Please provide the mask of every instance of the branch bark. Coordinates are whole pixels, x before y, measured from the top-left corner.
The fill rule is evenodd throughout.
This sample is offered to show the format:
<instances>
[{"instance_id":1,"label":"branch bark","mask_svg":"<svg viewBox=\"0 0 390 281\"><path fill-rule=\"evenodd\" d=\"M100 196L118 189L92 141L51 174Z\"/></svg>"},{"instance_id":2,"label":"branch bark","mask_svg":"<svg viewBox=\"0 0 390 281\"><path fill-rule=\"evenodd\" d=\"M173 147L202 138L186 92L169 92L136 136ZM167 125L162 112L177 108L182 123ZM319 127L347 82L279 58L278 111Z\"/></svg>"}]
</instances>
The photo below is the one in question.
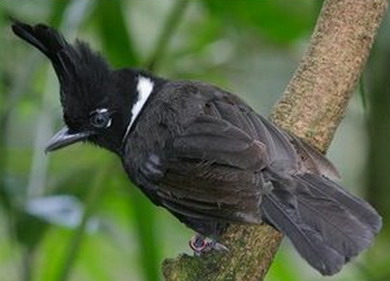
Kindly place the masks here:
<instances>
[{"instance_id":1,"label":"branch bark","mask_svg":"<svg viewBox=\"0 0 390 281\"><path fill-rule=\"evenodd\" d=\"M377 31L388 5L387 0L326 0L323 6L308 49L299 66L294 76L288 85L282 97L276 105L271 116L274 123L300 137L313 145L323 152L326 151L343 116L348 102L352 94L367 59ZM201 258L182 255L175 259L165 260L163 264L163 273L166 281L206 281L243 280L247 281L263 280L271 264L282 238L281 234L267 225L231 225L221 239L222 243L230 249L230 253L211 253Z\"/></svg>"}]
</instances>

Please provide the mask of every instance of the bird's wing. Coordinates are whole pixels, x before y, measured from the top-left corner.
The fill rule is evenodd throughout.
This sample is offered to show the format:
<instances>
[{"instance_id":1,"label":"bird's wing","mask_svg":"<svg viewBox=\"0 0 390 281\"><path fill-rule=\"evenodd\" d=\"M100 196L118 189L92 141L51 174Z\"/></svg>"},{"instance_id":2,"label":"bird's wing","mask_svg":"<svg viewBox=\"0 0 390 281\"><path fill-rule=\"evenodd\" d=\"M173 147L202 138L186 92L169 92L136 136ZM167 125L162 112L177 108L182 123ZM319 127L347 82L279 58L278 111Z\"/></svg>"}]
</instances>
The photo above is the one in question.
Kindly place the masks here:
<instances>
[{"instance_id":1,"label":"bird's wing","mask_svg":"<svg viewBox=\"0 0 390 281\"><path fill-rule=\"evenodd\" d=\"M170 112L178 112L166 122L166 127L173 126L179 128L165 149L165 157L163 167L159 172L156 191L162 205L176 213L195 218L208 218L232 221L261 222L261 216L259 212L262 195L270 191L271 185L266 176L263 169L274 167L278 169L294 166L297 161L295 152L286 134L258 115L243 102L236 97L219 89L197 84L193 88L184 90L180 96L173 96L169 102ZM149 179L151 170L147 169Z\"/></svg>"},{"instance_id":2,"label":"bird's wing","mask_svg":"<svg viewBox=\"0 0 390 281\"><path fill-rule=\"evenodd\" d=\"M165 159L164 176L160 179L157 193L163 205L172 211L187 216L197 218L209 218L234 221L261 222L259 209L262 192L266 192L266 184L263 177L262 170L267 166L267 157L264 144L252 138L247 134L227 121L210 116L198 116L182 134L174 139Z\"/></svg>"},{"instance_id":3,"label":"bird's wing","mask_svg":"<svg viewBox=\"0 0 390 281\"><path fill-rule=\"evenodd\" d=\"M263 194L267 193L272 189L270 177L286 178L299 170L300 160L289 135L255 112L237 97L224 91L206 84L185 82L173 84L165 87L151 103L147 113L139 119L139 124L132 134L132 140L127 143L129 154L134 154L130 151L145 151L146 157L135 161L133 156L130 162L136 162L138 181L140 185L147 194L152 194L155 201L175 213L194 218L217 219L232 221L258 222L261 220L260 205ZM144 128L149 126L149 134L144 134ZM136 138L145 135L149 137Z\"/></svg>"}]
</instances>

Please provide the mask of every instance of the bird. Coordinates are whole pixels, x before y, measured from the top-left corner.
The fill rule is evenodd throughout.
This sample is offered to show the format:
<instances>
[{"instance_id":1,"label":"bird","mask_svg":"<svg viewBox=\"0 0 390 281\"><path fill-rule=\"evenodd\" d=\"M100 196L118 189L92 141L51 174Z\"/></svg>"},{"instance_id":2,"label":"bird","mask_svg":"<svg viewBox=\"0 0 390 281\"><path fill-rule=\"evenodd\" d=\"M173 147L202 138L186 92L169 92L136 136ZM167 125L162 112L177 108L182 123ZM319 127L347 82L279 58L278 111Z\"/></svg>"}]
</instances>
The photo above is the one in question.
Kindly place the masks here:
<instances>
[{"instance_id":1,"label":"bird","mask_svg":"<svg viewBox=\"0 0 390 281\"><path fill-rule=\"evenodd\" d=\"M91 143L108 150L119 156L123 167L129 178L155 205L165 208L180 221L197 233L190 243L195 252L201 254L205 251L226 248L217 240L229 224L268 224L287 236L300 255L322 275L333 275L340 271L344 265L372 244L382 225L381 217L369 203L353 195L337 183L338 173L332 163L313 147L300 138L277 126L256 112L238 96L211 84L197 81L170 80L142 69L131 67L114 70L101 54L91 49L87 43L77 40L71 44L55 29L44 24L31 25L14 20L12 30L16 35L36 48L50 60L59 81L60 97L65 125L49 142L46 151L50 152L78 142Z\"/></svg>"}]
</instances>

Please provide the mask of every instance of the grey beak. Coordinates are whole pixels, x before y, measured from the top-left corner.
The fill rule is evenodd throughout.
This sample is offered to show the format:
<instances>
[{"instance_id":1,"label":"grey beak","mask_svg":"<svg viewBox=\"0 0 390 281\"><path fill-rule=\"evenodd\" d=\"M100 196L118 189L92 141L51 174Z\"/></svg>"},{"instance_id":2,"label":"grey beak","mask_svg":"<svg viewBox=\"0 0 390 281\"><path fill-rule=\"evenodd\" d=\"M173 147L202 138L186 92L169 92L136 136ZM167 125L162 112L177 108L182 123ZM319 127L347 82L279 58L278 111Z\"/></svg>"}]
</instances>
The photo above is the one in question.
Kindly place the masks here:
<instances>
[{"instance_id":1,"label":"grey beak","mask_svg":"<svg viewBox=\"0 0 390 281\"><path fill-rule=\"evenodd\" d=\"M45 150L46 153L49 152L59 149L80 141L85 140L89 137L95 133L91 132L84 132L70 133L68 127L64 126L61 130L54 135L49 142Z\"/></svg>"}]
</instances>

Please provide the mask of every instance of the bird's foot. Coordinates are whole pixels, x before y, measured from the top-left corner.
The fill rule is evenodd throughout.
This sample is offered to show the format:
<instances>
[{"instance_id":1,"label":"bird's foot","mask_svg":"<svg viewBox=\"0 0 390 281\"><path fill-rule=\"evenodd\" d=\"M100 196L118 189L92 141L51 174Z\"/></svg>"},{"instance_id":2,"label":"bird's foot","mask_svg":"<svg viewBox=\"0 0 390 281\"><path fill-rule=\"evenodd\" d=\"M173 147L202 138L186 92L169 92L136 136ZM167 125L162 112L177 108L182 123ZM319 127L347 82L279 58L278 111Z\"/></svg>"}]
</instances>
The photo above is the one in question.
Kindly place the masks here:
<instances>
[{"instance_id":1,"label":"bird's foot","mask_svg":"<svg viewBox=\"0 0 390 281\"><path fill-rule=\"evenodd\" d=\"M230 251L227 247L213 239L208 238L198 234L191 238L190 242L189 240L189 245L194 252L194 256L199 256L213 250L222 251Z\"/></svg>"}]
</instances>

